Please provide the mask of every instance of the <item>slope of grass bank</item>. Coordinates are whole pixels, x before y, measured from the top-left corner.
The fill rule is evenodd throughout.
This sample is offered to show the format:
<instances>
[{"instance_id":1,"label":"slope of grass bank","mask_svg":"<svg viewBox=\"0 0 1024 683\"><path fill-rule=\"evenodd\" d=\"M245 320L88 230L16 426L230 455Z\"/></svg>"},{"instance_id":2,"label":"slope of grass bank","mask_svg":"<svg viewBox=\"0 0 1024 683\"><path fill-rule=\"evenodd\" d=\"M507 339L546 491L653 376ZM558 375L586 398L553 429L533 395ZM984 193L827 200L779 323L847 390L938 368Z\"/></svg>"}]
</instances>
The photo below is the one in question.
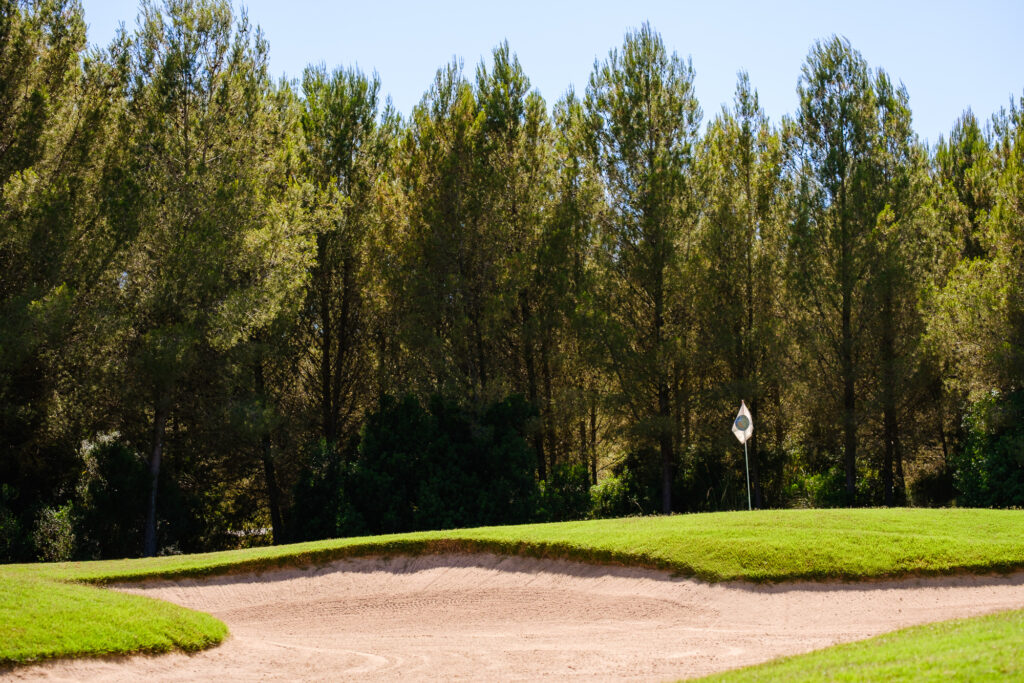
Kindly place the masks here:
<instances>
[{"instance_id":1,"label":"slope of grass bank","mask_svg":"<svg viewBox=\"0 0 1024 683\"><path fill-rule=\"evenodd\" d=\"M0 576L15 575L97 583L160 577L169 578L309 565L355 556L435 552L482 551L656 568L709 581L739 580L761 582L836 579L856 580L914 575L1001 572L1024 568L1024 511L949 509L864 509L856 510L800 510L716 513L481 528L342 539L234 551L143 559L0 567Z\"/></svg>"},{"instance_id":2,"label":"slope of grass bank","mask_svg":"<svg viewBox=\"0 0 1024 683\"><path fill-rule=\"evenodd\" d=\"M195 651L221 642L227 634L226 626L212 616L153 599L118 593L93 587L38 579L0 576L0 666L46 659L71 656L166 652L173 650Z\"/></svg>"},{"instance_id":3,"label":"slope of grass bank","mask_svg":"<svg viewBox=\"0 0 1024 683\"><path fill-rule=\"evenodd\" d=\"M15 615L0 627L0 662L19 662L38 658L194 648L217 642L224 636L192 612L162 603L164 612L129 601L129 597L65 583L99 583L194 576L319 564L346 557L439 552L489 552L657 568L706 580L786 581L806 579L871 579L910 575L935 575L961 572L982 573L1024 569L1024 511L879 509L873 510L806 510L720 513L484 528L333 540L238 551L129 560L0 566L0 616ZM128 640L115 639L106 629L108 610L124 615L117 628ZM76 624L92 632L67 635ZM32 615L32 628L18 615Z\"/></svg>"},{"instance_id":4,"label":"slope of grass bank","mask_svg":"<svg viewBox=\"0 0 1024 683\"><path fill-rule=\"evenodd\" d=\"M923 625L885 634L866 640L837 646L803 655L778 659L761 665L700 679L701 681L731 683L826 681L848 682L877 681L947 681L951 680L1000 681L1024 679L1024 611L1010 611L987 616Z\"/></svg>"}]
</instances>

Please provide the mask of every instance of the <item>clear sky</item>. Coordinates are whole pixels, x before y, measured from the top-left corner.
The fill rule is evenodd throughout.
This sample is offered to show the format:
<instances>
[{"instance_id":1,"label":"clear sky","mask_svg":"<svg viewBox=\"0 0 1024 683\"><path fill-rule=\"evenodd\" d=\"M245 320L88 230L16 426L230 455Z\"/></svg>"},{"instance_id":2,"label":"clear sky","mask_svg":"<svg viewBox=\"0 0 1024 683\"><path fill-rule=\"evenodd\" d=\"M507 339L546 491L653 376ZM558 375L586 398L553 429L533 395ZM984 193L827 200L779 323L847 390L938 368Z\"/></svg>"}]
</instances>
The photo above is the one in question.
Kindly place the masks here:
<instances>
[{"instance_id":1,"label":"clear sky","mask_svg":"<svg viewBox=\"0 0 1024 683\"><path fill-rule=\"evenodd\" d=\"M500 3L454 0L442 3L362 0L358 3L303 0L251 0L246 3L251 20L262 27L269 41L273 74L299 77L306 64L323 62L329 67L357 64L366 72L378 71L384 94L389 94L398 110L407 115L429 86L437 69L455 56L464 60L468 76L501 40L508 39L533 84L551 105L572 85L582 93L596 58L603 59L611 48L620 46L625 32L649 20L671 50L692 59L696 74L696 90L707 119L732 99L738 69L746 69L768 115L774 120L797 109L796 85L802 64L814 40L837 34L847 37L873 68L880 67L907 86L917 132L933 144L968 106L983 120L1024 93L1024 0L992 0L917 2L862 0L806 2L779 0L764 2L623 0L618 2L514 0ZM91 43L106 45L120 22L135 27L136 0L83 0Z\"/></svg>"}]
</instances>

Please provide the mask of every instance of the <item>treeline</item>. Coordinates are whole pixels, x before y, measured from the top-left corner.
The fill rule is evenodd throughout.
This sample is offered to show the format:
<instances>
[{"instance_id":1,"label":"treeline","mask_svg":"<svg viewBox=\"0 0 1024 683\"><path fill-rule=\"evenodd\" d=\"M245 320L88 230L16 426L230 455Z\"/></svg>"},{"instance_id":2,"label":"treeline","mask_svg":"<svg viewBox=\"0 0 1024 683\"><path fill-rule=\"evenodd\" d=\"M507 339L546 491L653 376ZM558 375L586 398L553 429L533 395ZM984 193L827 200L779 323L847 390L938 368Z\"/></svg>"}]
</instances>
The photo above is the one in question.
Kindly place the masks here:
<instances>
[{"instance_id":1,"label":"treeline","mask_svg":"<svg viewBox=\"0 0 1024 683\"><path fill-rule=\"evenodd\" d=\"M732 106L705 115L693 93L694 69L645 24L596 65L585 90L545 103L506 43L469 73L458 61L444 66L408 118L381 99L379 79L353 68L308 67L297 82L271 79L264 36L224 1L143 2L137 26L103 48L87 47L82 9L75 0L0 0L0 560L54 559L194 551L337 535L608 515L739 508L747 503L743 455L728 426L742 398L754 414L749 468L755 506L942 505L1020 506L1024 494L1024 99L981 123L968 110L931 150L914 133L907 90L838 37L815 42L797 79L799 110L777 122L769 121L747 76L740 73Z\"/></svg>"}]
</instances>

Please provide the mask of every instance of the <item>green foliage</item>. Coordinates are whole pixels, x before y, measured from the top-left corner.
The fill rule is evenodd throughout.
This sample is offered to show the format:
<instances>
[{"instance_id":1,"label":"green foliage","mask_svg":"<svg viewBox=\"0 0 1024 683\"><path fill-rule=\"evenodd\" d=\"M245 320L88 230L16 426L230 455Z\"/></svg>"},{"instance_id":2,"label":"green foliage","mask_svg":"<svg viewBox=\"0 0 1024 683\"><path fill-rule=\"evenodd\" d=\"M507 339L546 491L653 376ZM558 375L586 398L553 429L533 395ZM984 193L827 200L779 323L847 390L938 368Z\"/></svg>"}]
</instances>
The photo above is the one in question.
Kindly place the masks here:
<instances>
[{"instance_id":1,"label":"green foliage","mask_svg":"<svg viewBox=\"0 0 1024 683\"><path fill-rule=\"evenodd\" d=\"M12 509L13 501L17 493L13 486L5 483L0 485L0 562L13 562L25 558L27 554L26 548L28 544L19 518Z\"/></svg>"},{"instance_id":2,"label":"green foliage","mask_svg":"<svg viewBox=\"0 0 1024 683\"><path fill-rule=\"evenodd\" d=\"M369 78L356 68L336 70L329 74L323 65L306 67L302 81L302 170L312 189L304 199L315 233L316 254L306 288L298 331L304 344L302 354L318 370L307 378L320 422L320 437L334 446L345 443L358 433L360 413L369 402L371 371L370 342L375 322L368 304L372 267L369 252L375 236L372 225L379 220L382 192L380 176L389 165L394 123L390 108L381 115L378 109L380 82L376 74Z\"/></svg>"},{"instance_id":3,"label":"green foliage","mask_svg":"<svg viewBox=\"0 0 1024 683\"><path fill-rule=\"evenodd\" d=\"M205 422L222 417L214 407L193 413L191 394L228 389L222 369L225 358L266 330L296 299L308 276L312 247L302 216L293 210L295 188L290 185L289 149L296 130L280 112L268 74L266 42L244 15L235 18L230 4L221 0L169 3L162 9L151 3L142 4L138 31L125 45L127 107L119 121L123 174L115 190L128 194L117 201L113 219L135 227L132 239L118 260L116 286L107 302L115 335L110 353L125 355L107 381L122 381L135 412L125 416L126 439L142 444L149 457L151 480L143 552L153 554L158 549L157 502L163 461L167 421L173 412L198 432L211 431ZM182 456L177 465L182 474L199 468L200 450ZM193 499L217 495L216 486L192 494ZM220 530L213 526L199 535L210 537Z\"/></svg>"},{"instance_id":4,"label":"green foliage","mask_svg":"<svg viewBox=\"0 0 1024 683\"><path fill-rule=\"evenodd\" d=\"M66 504L58 508L45 507L38 513L32 534L32 539L38 559L45 562L63 562L71 559L75 549L75 536L71 504Z\"/></svg>"},{"instance_id":5,"label":"green foliage","mask_svg":"<svg viewBox=\"0 0 1024 683\"><path fill-rule=\"evenodd\" d=\"M109 435L83 449L84 470L78 484L78 494L75 506L78 543L78 555L94 559L105 557L137 557L141 548L143 517L149 483L144 459L138 453L116 439L116 435Z\"/></svg>"},{"instance_id":6,"label":"green foliage","mask_svg":"<svg viewBox=\"0 0 1024 683\"><path fill-rule=\"evenodd\" d=\"M920 403L909 398L922 395L920 342L924 327L917 304L917 280L925 266L921 224L926 193L925 153L912 130L908 94L881 69L872 72L863 56L844 39L834 36L813 46L802 70L798 88L801 102L793 131L795 209L788 247L789 289L795 305L794 317L801 381L807 383L808 417L826 433L842 430L841 452L847 505L857 504L859 487L857 479L874 444L881 453L880 469L886 505L902 498L902 439L916 419L911 410ZM808 432L803 439L813 442L817 435ZM876 427L866 417L876 416Z\"/></svg>"},{"instance_id":7,"label":"green foliage","mask_svg":"<svg viewBox=\"0 0 1024 683\"><path fill-rule=\"evenodd\" d=\"M643 513L643 508L637 499L632 484L633 480L629 468L623 468L619 474L612 474L591 488L591 516L599 519L621 517Z\"/></svg>"},{"instance_id":8,"label":"green foliage","mask_svg":"<svg viewBox=\"0 0 1024 683\"><path fill-rule=\"evenodd\" d=\"M953 478L953 473L949 467L943 466L919 474L915 479L909 489L909 504L918 507L942 507L952 505L956 496Z\"/></svg>"},{"instance_id":9,"label":"green foliage","mask_svg":"<svg viewBox=\"0 0 1024 683\"><path fill-rule=\"evenodd\" d=\"M687 256L697 215L692 174L701 110L693 91L694 70L691 63L669 53L660 36L647 23L637 31L627 33L621 51L612 49L604 63L596 63L586 91L585 117L589 126L591 162L597 170L607 196L608 212L598 224L596 266L601 275L595 279L594 310L591 323L609 375L616 377L615 398L633 415L633 433L639 447L657 444L661 470L662 512L672 511L671 482L677 455L673 417L692 388L676 379L684 373L689 351L687 347L690 296L694 279L688 269Z\"/></svg>"},{"instance_id":10,"label":"green foliage","mask_svg":"<svg viewBox=\"0 0 1024 683\"><path fill-rule=\"evenodd\" d=\"M548 478L539 484L539 498L537 504L536 518L545 521L565 521L585 518L589 516L602 516L593 513L594 504L591 497L590 476L586 465L582 463L560 463L551 468ZM611 489L605 487L605 499L602 504L606 508L615 504L606 497L614 494Z\"/></svg>"},{"instance_id":11,"label":"green foliage","mask_svg":"<svg viewBox=\"0 0 1024 683\"><path fill-rule=\"evenodd\" d=\"M684 492L688 511L712 511L736 509L745 509L747 505L746 475L744 462L736 460L737 449L733 448L727 450L695 449L688 453L685 465L681 470L676 482L677 488Z\"/></svg>"},{"instance_id":12,"label":"green foliage","mask_svg":"<svg viewBox=\"0 0 1024 683\"><path fill-rule=\"evenodd\" d=\"M833 467L824 472L806 475L792 482L790 495L805 502L806 506L818 508L833 508L842 507L847 504L848 498L845 489L845 475L843 470L837 467Z\"/></svg>"},{"instance_id":13,"label":"green foliage","mask_svg":"<svg viewBox=\"0 0 1024 683\"><path fill-rule=\"evenodd\" d=\"M973 507L1024 507L1024 392L1019 391L1006 396L993 394L973 404L965 416L966 436L965 443L952 460L954 482L958 504Z\"/></svg>"},{"instance_id":14,"label":"green foliage","mask_svg":"<svg viewBox=\"0 0 1024 683\"><path fill-rule=\"evenodd\" d=\"M783 133L769 123L746 73L740 72L732 109L725 108L711 121L701 143L697 174L704 197L697 245L699 277L702 285L696 293L696 307L699 363L723 375L706 397L718 413L727 414L745 399L758 426L749 444L752 455L750 473L754 506L760 507L766 499L765 484L771 484L771 472L762 473L761 453L778 435L779 401L783 354L787 352L779 307L784 305L784 258L792 189L784 171ZM721 459L721 452L735 448L731 435L716 423L705 428L696 425L697 439L713 445L703 447L688 460ZM724 489L736 482L694 482L695 504L706 509L709 488ZM687 463L691 480L702 463ZM714 496L720 501L727 497L731 505L736 496ZM766 497L777 506L778 495ZM776 451L784 444L774 443Z\"/></svg>"},{"instance_id":15,"label":"green foliage","mask_svg":"<svg viewBox=\"0 0 1024 683\"><path fill-rule=\"evenodd\" d=\"M384 397L378 410L368 417L358 445L344 462L322 446L309 473L300 478L292 511L298 538L322 538L334 535L372 534L526 521L534 516L536 488L533 472L535 459L524 439L526 423L533 415L531 406L516 396L491 405L479 414L437 396L424 408L413 395L400 398Z\"/></svg>"},{"instance_id":16,"label":"green foliage","mask_svg":"<svg viewBox=\"0 0 1024 683\"><path fill-rule=\"evenodd\" d=\"M289 515L292 521L288 530L292 540L299 541L321 539L337 535L344 502L341 495L343 488L341 459L336 449L323 440L312 447L303 459L305 465L293 489L293 502Z\"/></svg>"},{"instance_id":17,"label":"green foliage","mask_svg":"<svg viewBox=\"0 0 1024 683\"><path fill-rule=\"evenodd\" d=\"M75 459L78 426L89 419L90 403L71 399L79 380L92 375L96 364L95 344L78 336L95 322L90 313L91 294L111 250L116 248L118 229L110 225L103 209L104 177L112 145L111 123L118 106L116 70L100 66L98 55L86 55L85 23L80 3L66 0L42 1L3 0L0 4L0 259L0 481L18 492L3 504L28 536L40 507L58 506L68 498L77 470ZM31 553L31 543L15 542L17 556L26 557Z\"/></svg>"},{"instance_id":18,"label":"green foliage","mask_svg":"<svg viewBox=\"0 0 1024 683\"><path fill-rule=\"evenodd\" d=\"M741 397L755 413L750 465L755 506L900 504L949 501L941 488L956 473L962 503L1016 505L1015 432L1002 421L1024 383L1024 106L1014 102L985 123L967 111L930 155L914 135L907 89L838 37L814 44L799 78L800 106L792 118L769 122L747 74L740 73L734 101L702 129L692 67L645 24L596 64L583 96L570 91L550 111L507 42L466 73L458 59L440 69L421 102L405 121L380 98L381 80L354 67L310 66L298 82L271 82L265 36L225 0L144 1L137 24L103 49L86 49L85 18L74 0L0 0L0 484L0 558L29 559L36 520L72 501L77 553L94 557L135 554L141 505L146 553L225 548L272 538L318 538L334 534L646 512L742 508L746 477L727 423ZM414 402L383 416L380 396L408 394ZM82 447L116 431L119 446Z\"/></svg>"}]
</instances>

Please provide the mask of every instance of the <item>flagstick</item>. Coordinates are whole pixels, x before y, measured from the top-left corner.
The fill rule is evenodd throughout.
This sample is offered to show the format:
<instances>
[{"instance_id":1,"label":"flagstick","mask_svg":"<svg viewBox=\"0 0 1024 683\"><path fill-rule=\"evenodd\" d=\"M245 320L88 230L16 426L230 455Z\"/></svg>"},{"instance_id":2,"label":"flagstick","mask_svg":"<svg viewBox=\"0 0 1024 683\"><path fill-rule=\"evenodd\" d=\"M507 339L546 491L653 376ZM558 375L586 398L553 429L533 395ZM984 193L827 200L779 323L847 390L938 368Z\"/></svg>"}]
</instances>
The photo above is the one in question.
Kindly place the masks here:
<instances>
[{"instance_id":1,"label":"flagstick","mask_svg":"<svg viewBox=\"0 0 1024 683\"><path fill-rule=\"evenodd\" d=\"M746 470L747 485L748 501L748 510L752 510L750 488L749 465L749 460L747 450L747 442L748 441L744 440L744 447Z\"/></svg>"}]
</instances>

